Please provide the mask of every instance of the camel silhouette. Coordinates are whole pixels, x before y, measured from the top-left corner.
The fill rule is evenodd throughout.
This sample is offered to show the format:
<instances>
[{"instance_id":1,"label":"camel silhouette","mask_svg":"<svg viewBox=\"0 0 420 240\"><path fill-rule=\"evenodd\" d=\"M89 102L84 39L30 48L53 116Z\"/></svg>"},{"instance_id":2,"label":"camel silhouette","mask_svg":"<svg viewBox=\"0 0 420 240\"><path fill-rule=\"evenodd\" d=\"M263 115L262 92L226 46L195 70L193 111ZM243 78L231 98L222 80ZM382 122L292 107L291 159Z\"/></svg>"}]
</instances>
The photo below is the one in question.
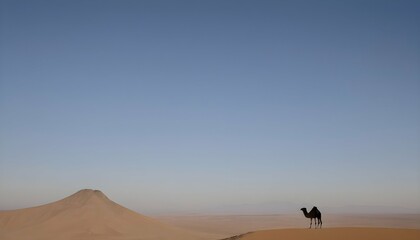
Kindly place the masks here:
<instances>
[{"instance_id":1,"label":"camel silhouette","mask_svg":"<svg viewBox=\"0 0 420 240\"><path fill-rule=\"evenodd\" d=\"M321 229L322 227L321 212L314 206L310 212L308 213L306 208L301 208L301 211L303 211L304 215L306 218L310 218L311 222L310 223L310 229L312 226L312 219L315 219L315 228L317 228L317 219L318 221L318 225Z\"/></svg>"}]
</instances>

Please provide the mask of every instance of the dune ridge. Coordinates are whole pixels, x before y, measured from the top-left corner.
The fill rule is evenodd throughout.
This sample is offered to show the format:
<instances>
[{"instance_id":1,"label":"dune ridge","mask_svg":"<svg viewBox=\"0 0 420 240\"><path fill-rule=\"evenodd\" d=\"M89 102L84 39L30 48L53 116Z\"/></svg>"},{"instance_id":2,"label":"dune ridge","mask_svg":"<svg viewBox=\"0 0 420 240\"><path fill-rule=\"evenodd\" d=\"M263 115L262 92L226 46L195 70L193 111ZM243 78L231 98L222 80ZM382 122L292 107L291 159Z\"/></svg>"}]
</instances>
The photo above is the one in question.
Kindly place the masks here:
<instances>
[{"instance_id":1,"label":"dune ridge","mask_svg":"<svg viewBox=\"0 0 420 240\"><path fill-rule=\"evenodd\" d=\"M225 240L276 240L280 239L301 240L332 240L336 239L347 240L393 240L397 239L404 240L416 240L420 239L420 230L416 229L403 229L381 228L328 228L324 229L281 229L257 231L224 239Z\"/></svg>"}]
</instances>

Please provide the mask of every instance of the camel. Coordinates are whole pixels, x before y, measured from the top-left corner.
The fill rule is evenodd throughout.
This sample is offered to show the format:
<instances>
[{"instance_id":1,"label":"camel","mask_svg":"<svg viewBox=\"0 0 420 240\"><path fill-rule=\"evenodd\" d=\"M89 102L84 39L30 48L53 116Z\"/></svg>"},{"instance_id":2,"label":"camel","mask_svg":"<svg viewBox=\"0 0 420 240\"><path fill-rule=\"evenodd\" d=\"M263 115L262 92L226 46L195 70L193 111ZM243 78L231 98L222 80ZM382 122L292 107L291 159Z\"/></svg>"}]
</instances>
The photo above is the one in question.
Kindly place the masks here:
<instances>
[{"instance_id":1,"label":"camel","mask_svg":"<svg viewBox=\"0 0 420 240\"><path fill-rule=\"evenodd\" d=\"M301 211L303 211L304 215L306 218L310 218L311 222L310 223L310 229L312 226L312 219L315 219L315 228L317 228L317 219L318 221L318 225L321 229L322 227L321 212L314 206L310 212L308 213L306 208L301 208Z\"/></svg>"}]
</instances>

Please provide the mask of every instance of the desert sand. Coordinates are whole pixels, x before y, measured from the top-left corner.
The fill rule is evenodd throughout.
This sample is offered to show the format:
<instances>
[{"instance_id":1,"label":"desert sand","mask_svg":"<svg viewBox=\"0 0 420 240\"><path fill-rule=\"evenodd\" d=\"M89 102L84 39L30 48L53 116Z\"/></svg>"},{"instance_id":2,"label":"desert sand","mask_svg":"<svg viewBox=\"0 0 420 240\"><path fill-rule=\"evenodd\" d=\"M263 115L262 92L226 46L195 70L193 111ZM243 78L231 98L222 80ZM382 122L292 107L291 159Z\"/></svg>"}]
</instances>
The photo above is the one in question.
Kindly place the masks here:
<instances>
[{"instance_id":1,"label":"desert sand","mask_svg":"<svg viewBox=\"0 0 420 240\"><path fill-rule=\"evenodd\" d=\"M276 240L280 239L301 240L333 240L337 239L346 240L393 240L397 239L404 240L416 240L420 239L420 230L408 229L397 229L375 228L330 228L326 229L291 229L269 230L259 231L246 234L229 238L226 240Z\"/></svg>"},{"instance_id":2,"label":"desert sand","mask_svg":"<svg viewBox=\"0 0 420 240\"><path fill-rule=\"evenodd\" d=\"M309 227L309 219L306 219L298 209L296 214L249 215L206 215L162 216L156 216L155 218L162 222L187 230L216 234L221 238L225 238L232 236L254 231L274 229L299 228L304 229ZM388 228L420 229L420 214L333 214L325 213L323 216L323 228L351 227Z\"/></svg>"},{"instance_id":3,"label":"desert sand","mask_svg":"<svg viewBox=\"0 0 420 240\"><path fill-rule=\"evenodd\" d=\"M96 190L85 189L59 201L36 207L6 211L0 211L0 240L7 240L131 240L200 240L237 239L252 240L289 239L293 240L314 239L374 239L420 239L420 215L383 215L346 216L324 215L324 229L307 229L309 222L301 214L289 215L193 216L177 216L153 218L142 215L126 208L112 201L100 191ZM351 228L344 228L339 226L360 226Z\"/></svg>"},{"instance_id":4,"label":"desert sand","mask_svg":"<svg viewBox=\"0 0 420 240\"><path fill-rule=\"evenodd\" d=\"M34 240L38 239L47 240L69 240L74 239L87 240L104 239L102 240L115 239L148 239L152 240L157 239L185 240L202 239L212 239L212 236L205 236L173 227L137 213L119 205L106 197L101 191L95 190L85 189L59 201L37 207L7 211L0 211L0 239L5 240L25 240L30 239Z\"/></svg>"}]
</instances>

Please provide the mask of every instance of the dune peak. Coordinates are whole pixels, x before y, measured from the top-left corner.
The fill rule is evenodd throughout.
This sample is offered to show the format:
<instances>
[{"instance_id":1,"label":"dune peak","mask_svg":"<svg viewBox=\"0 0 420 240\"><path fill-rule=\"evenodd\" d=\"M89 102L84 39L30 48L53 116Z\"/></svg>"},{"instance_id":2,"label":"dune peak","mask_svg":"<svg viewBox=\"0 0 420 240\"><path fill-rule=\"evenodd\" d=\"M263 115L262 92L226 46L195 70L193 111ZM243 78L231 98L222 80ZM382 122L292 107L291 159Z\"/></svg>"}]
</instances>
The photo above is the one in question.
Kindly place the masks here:
<instances>
[{"instance_id":1,"label":"dune peak","mask_svg":"<svg viewBox=\"0 0 420 240\"><path fill-rule=\"evenodd\" d=\"M99 190L89 189L82 189L75 193L64 199L67 202L82 204L84 204L92 201L101 202L99 201L106 202L111 202L111 201L103 192Z\"/></svg>"},{"instance_id":2,"label":"dune peak","mask_svg":"<svg viewBox=\"0 0 420 240\"><path fill-rule=\"evenodd\" d=\"M105 195L102 191L93 189L82 189L75 193L76 194L90 194L101 195Z\"/></svg>"}]
</instances>

